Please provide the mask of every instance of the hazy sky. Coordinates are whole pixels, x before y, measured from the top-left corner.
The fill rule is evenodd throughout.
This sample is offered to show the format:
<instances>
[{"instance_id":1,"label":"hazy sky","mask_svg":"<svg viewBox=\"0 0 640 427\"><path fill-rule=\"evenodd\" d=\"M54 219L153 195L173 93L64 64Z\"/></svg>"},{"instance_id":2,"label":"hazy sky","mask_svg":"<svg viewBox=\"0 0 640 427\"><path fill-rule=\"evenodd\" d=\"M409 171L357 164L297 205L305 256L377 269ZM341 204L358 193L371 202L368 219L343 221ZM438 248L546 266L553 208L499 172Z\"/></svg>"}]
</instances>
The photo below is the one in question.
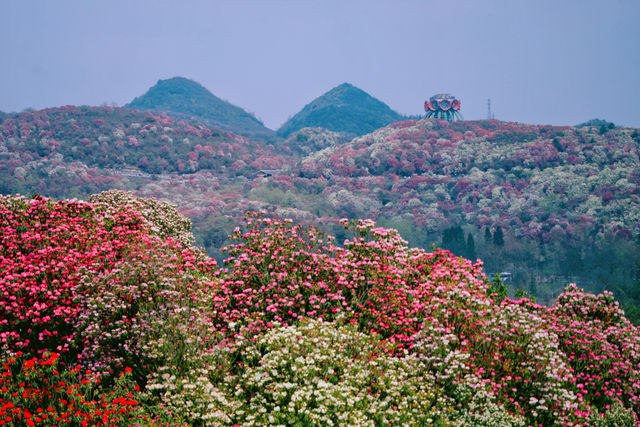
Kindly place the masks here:
<instances>
[{"instance_id":1,"label":"hazy sky","mask_svg":"<svg viewBox=\"0 0 640 427\"><path fill-rule=\"evenodd\" d=\"M539 124L576 124L598 116L621 125L640 127L640 0L425 1L321 0L138 1L134 0L63 1L0 0L0 110L7 112L72 104L79 105L124 104L143 93L158 80L180 75L198 81L216 95L250 111L274 129L316 97L345 81L356 85L403 114L422 114L424 100L435 93L450 92L462 100L462 114L468 119L486 119L488 97L497 119Z\"/></svg>"}]
</instances>

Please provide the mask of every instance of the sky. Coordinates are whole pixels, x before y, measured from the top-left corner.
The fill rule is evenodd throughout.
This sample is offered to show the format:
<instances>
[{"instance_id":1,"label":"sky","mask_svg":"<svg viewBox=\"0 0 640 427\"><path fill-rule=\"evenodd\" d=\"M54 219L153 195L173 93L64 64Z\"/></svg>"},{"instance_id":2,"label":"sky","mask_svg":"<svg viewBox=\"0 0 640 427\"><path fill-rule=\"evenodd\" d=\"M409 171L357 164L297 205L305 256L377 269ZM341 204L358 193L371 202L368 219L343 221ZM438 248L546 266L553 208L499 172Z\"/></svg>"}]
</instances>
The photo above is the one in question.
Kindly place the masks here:
<instances>
[{"instance_id":1,"label":"sky","mask_svg":"<svg viewBox=\"0 0 640 427\"><path fill-rule=\"evenodd\" d=\"M536 124L573 125L598 117L623 126L640 127L640 1L632 0L494 0L388 0L250 0L206 1L120 0L98 1L0 0L0 111L11 112L67 105L124 105L162 79L180 76L195 80L220 97L256 115L269 128L276 129L309 102L345 81L357 86L403 114L424 114L423 102L435 93L451 93L461 100L464 119L487 119L487 102L490 98L495 119Z\"/></svg>"}]
</instances>

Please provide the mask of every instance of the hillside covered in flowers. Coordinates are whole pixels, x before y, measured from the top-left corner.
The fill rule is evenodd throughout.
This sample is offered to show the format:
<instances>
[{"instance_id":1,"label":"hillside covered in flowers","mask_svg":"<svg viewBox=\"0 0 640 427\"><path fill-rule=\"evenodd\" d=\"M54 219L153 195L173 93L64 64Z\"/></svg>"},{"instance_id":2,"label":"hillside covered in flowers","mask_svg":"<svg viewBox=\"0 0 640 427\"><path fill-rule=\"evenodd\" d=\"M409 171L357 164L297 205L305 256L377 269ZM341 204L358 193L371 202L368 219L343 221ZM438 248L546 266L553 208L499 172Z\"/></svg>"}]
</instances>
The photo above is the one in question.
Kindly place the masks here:
<instances>
[{"instance_id":1,"label":"hillside covered in flowers","mask_svg":"<svg viewBox=\"0 0 640 427\"><path fill-rule=\"evenodd\" d=\"M0 194L37 192L58 197L68 197L72 188L75 195L87 195L99 190L117 187L122 176L118 172L133 172L140 175L187 174L204 170L221 177L233 177L243 174L253 174L256 170L281 167L288 158L278 154L271 148L238 135L184 120L175 120L165 115L114 107L82 107L66 106L57 108L7 115L0 118Z\"/></svg>"},{"instance_id":2,"label":"hillside covered in flowers","mask_svg":"<svg viewBox=\"0 0 640 427\"><path fill-rule=\"evenodd\" d=\"M396 123L342 145L333 146L304 157L292 185L322 196L325 210L343 216L373 218L382 224L396 228L413 244L424 247L436 243L470 258L481 257L490 272L508 272L517 285L550 301L556 296L553 283L577 281L597 291L605 289L615 290L620 295L640 303L640 167L640 137L637 129L602 127L552 127L490 121L445 122L423 119Z\"/></svg>"},{"instance_id":3,"label":"hillside covered in flowers","mask_svg":"<svg viewBox=\"0 0 640 427\"><path fill-rule=\"evenodd\" d=\"M230 237L223 268L191 243L190 221L165 203L135 197L128 193L112 191L92 196L89 202L13 196L0 198L0 370L0 423L4 425L253 425L298 423L302 425L542 425L637 425L640 412L640 331L628 321L611 293L589 294L571 284L549 308L524 299L506 299L502 283L486 279L481 262L472 262L446 251L409 248L395 230L380 228L372 220L340 221L348 238L341 244L314 228L249 212Z\"/></svg>"},{"instance_id":4,"label":"hillside covered in flowers","mask_svg":"<svg viewBox=\"0 0 640 427\"><path fill-rule=\"evenodd\" d=\"M435 244L469 259L482 259L489 276L500 272L513 289L523 290L550 306L568 283L574 282L592 292L613 291L634 323L640 322L640 139L637 129L616 128L611 125L572 127L537 126L491 120L448 123L430 119L401 121L348 141L344 135L318 128L304 128L273 144L258 142L224 131L163 115L120 108L96 107L62 107L0 116L0 194L40 194L56 198L81 197L112 188L135 191L136 195L169 201L193 221L196 242L220 262L225 258L220 249L229 242L227 238L246 211L266 210L272 216L312 224L342 240L346 236L338 218L371 218L382 226L396 229L413 246L428 248Z\"/></svg>"}]
</instances>

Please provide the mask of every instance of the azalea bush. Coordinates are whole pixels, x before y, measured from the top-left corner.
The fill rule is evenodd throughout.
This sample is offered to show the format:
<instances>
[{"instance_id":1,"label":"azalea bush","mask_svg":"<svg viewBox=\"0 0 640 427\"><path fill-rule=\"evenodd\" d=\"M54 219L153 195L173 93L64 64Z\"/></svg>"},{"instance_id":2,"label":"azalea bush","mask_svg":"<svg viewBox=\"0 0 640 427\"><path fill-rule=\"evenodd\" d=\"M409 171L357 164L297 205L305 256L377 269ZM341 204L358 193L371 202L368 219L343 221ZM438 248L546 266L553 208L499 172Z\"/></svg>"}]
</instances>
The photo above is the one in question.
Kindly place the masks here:
<instances>
[{"instance_id":1,"label":"azalea bush","mask_svg":"<svg viewBox=\"0 0 640 427\"><path fill-rule=\"evenodd\" d=\"M154 234L164 238L170 237L178 241L185 247L192 246L195 240L191 230L192 225L191 220L178 212L174 206L168 203L150 199L136 197L132 193L118 190L111 190L90 196L87 201L94 204L100 203L108 210L113 211L124 208L135 211L141 215L150 226L150 231Z\"/></svg>"},{"instance_id":2,"label":"azalea bush","mask_svg":"<svg viewBox=\"0 0 640 427\"><path fill-rule=\"evenodd\" d=\"M79 425L86 426L91 425L102 426L144 424L148 423L153 419L142 406L140 400L140 388L132 381L130 368L125 368L109 391L96 394L100 381L99 377L88 370L83 369L78 365L70 369L60 365L59 354L53 352L31 357L19 351L13 356L0 358L0 425Z\"/></svg>"},{"instance_id":3,"label":"azalea bush","mask_svg":"<svg viewBox=\"0 0 640 427\"><path fill-rule=\"evenodd\" d=\"M59 416L59 423L230 425L273 424L293 420L306 425L346 424L539 425L635 425L640 413L640 335L608 292L595 296L570 285L551 308L498 295L482 271L482 263L465 260L443 250L410 249L396 231L382 228L370 220L340 221L349 237L340 245L319 230L256 212L247 213L245 225L234 230L223 270L201 251L190 246L185 221L167 205L136 199L126 194L110 193L95 197L94 203L17 197L0 198L0 337L3 354L0 395L4 421L19 414L21 422L46 423Z\"/></svg>"},{"instance_id":4,"label":"azalea bush","mask_svg":"<svg viewBox=\"0 0 640 427\"><path fill-rule=\"evenodd\" d=\"M142 384L155 363L164 363L165 358L178 359L185 350L183 324L195 328L209 322L204 310L208 285L217 273L217 264L197 249L186 247L174 239L161 239L152 234L152 227L141 215L122 206L93 205L78 201L56 202L43 198L6 197L0 200L2 239L0 288L2 292L0 332L2 351L11 355L18 351L36 355L48 351L58 352L65 363L80 364L98 373L113 376L126 367L134 368L134 376Z\"/></svg>"},{"instance_id":5,"label":"azalea bush","mask_svg":"<svg viewBox=\"0 0 640 427\"><path fill-rule=\"evenodd\" d=\"M550 313L553 322L549 328L558 335L558 346L567 357L567 361L574 371L576 387L588 402L600 409L608 409L621 402L627 407L633 409L636 414L640 413L640 352L640 335L637 327L629 322L610 292L597 295L587 294L577 286L573 285L568 287L555 304Z\"/></svg>"},{"instance_id":6,"label":"azalea bush","mask_svg":"<svg viewBox=\"0 0 640 427\"><path fill-rule=\"evenodd\" d=\"M282 326L276 324L264 334L252 339L239 334L231 345L215 348L203 358L210 362L209 369L199 372L199 376L191 381L163 373L150 382L148 389L161 392L167 409L191 423L202 421L212 425L223 422L247 425L262 425L296 423L304 425L374 425L405 422L424 423L438 418L438 411L428 404L434 397L435 390L432 379L420 376L419 362L415 357L399 358L379 353L377 338L356 331L352 326L306 319L298 325ZM224 363L230 359L236 359L236 364Z\"/></svg>"}]
</instances>

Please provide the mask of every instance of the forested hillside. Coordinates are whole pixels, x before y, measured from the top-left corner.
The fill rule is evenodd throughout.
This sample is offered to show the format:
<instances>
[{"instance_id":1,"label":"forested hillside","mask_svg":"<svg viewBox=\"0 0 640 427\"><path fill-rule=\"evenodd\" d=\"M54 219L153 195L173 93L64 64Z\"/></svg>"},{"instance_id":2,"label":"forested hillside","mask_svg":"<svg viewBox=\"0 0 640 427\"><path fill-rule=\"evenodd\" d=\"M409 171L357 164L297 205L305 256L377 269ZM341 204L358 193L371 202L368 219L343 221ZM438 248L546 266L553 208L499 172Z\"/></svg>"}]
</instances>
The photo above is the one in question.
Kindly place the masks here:
<instances>
[{"instance_id":1,"label":"forested hillside","mask_svg":"<svg viewBox=\"0 0 640 427\"><path fill-rule=\"evenodd\" d=\"M232 133L183 120L175 120L165 115L138 111L124 108L67 106L6 116L0 125L0 192L5 194L38 192L52 196L86 195L115 186L122 176L116 172L147 174L186 174L204 170L221 177L255 174L256 170L282 167L287 157L276 154L272 148Z\"/></svg>"},{"instance_id":2,"label":"forested hillside","mask_svg":"<svg viewBox=\"0 0 640 427\"><path fill-rule=\"evenodd\" d=\"M176 77L164 80L160 80L144 94L136 98L125 107L168 115L178 120L184 119L201 123L208 126L229 131L256 140L273 142L278 139L275 132L265 127L261 121L243 109L217 97L197 82L181 77Z\"/></svg>"},{"instance_id":3,"label":"forested hillside","mask_svg":"<svg viewBox=\"0 0 640 427\"><path fill-rule=\"evenodd\" d=\"M306 127L321 127L331 131L343 133L351 137L365 134L392 123L403 119L403 116L394 111L384 103L358 88L348 83L343 83L315 99L283 124L278 130L278 134L283 137L287 137L292 133Z\"/></svg>"},{"instance_id":4,"label":"forested hillside","mask_svg":"<svg viewBox=\"0 0 640 427\"><path fill-rule=\"evenodd\" d=\"M525 290L545 304L551 304L565 285L573 281L591 291L611 290L619 298L630 319L640 322L640 138L636 129L587 126L579 128L525 125L492 120L449 123L429 119L398 122L347 142L341 134L320 129L304 128L272 146L196 123L175 120L166 116L119 108L65 107L5 115L0 124L0 191L5 194L39 194L58 197L80 197L111 188L130 189L140 195L171 201L193 220L197 243L220 261L223 257L220 249L246 210L266 210L275 217L288 217L317 226L342 238L339 218L370 218L385 226L398 229L411 245L430 249L433 244L452 250L456 255L482 259L488 274L501 273L512 288Z\"/></svg>"},{"instance_id":5,"label":"forested hillside","mask_svg":"<svg viewBox=\"0 0 640 427\"><path fill-rule=\"evenodd\" d=\"M429 120L412 120L394 124L340 146L330 148L305 157L299 171L299 186L318 190L339 214L354 217L367 216L399 229L414 244L427 247L432 243L441 244L465 256L482 258L489 272L509 272L515 284L543 296L549 290L538 287L546 281L578 280L586 285L625 292L637 302L640 273L640 138L636 129L583 128L538 126L492 121L447 123Z\"/></svg>"}]
</instances>

